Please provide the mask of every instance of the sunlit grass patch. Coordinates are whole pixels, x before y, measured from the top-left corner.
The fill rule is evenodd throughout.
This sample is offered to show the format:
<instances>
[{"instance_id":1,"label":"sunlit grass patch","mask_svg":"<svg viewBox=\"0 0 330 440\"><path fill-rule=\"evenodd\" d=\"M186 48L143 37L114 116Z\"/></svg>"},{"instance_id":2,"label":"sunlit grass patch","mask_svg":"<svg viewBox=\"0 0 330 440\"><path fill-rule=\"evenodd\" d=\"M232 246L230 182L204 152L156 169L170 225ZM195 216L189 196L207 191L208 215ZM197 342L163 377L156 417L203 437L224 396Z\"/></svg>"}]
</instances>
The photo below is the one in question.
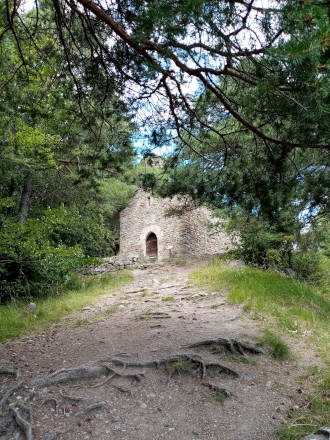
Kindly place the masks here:
<instances>
[{"instance_id":1,"label":"sunlit grass patch","mask_svg":"<svg viewBox=\"0 0 330 440\"><path fill-rule=\"evenodd\" d=\"M148 289L143 289L140 294L141 297L145 297L151 294L150 293L148 290Z\"/></svg>"},{"instance_id":2,"label":"sunlit grass patch","mask_svg":"<svg viewBox=\"0 0 330 440\"><path fill-rule=\"evenodd\" d=\"M112 305L105 311L104 316L110 316L118 312L119 311L119 307L123 305L122 303L117 303Z\"/></svg>"},{"instance_id":3,"label":"sunlit grass patch","mask_svg":"<svg viewBox=\"0 0 330 440\"><path fill-rule=\"evenodd\" d=\"M190 274L191 280L200 287L207 288L214 291L229 288L228 301L232 303L243 303L245 310L250 310L271 318L278 327L293 335L307 331L317 340L318 347L324 352L329 341L330 302L324 292L311 285L296 281L277 272L249 267L238 269L232 268L221 261L216 261Z\"/></svg>"},{"instance_id":4,"label":"sunlit grass patch","mask_svg":"<svg viewBox=\"0 0 330 440\"><path fill-rule=\"evenodd\" d=\"M269 347L271 351L271 355L276 359L280 360L284 360L288 359L292 356L291 353L289 346L283 341L281 337L266 329L265 331L264 329L264 335L261 339L260 341L261 345L265 345Z\"/></svg>"},{"instance_id":5,"label":"sunlit grass patch","mask_svg":"<svg viewBox=\"0 0 330 440\"><path fill-rule=\"evenodd\" d=\"M171 302L175 301L175 300L174 296L169 296L162 298L162 301L165 302Z\"/></svg>"},{"instance_id":6,"label":"sunlit grass patch","mask_svg":"<svg viewBox=\"0 0 330 440\"><path fill-rule=\"evenodd\" d=\"M305 375L301 379L302 384L308 386L308 382L313 385L314 391L306 397L304 404L290 412L288 420L283 424L281 426L278 432L279 438L282 440L294 440L299 439L308 434L315 431L323 426L330 426L330 370L325 371L316 366L314 366L309 368Z\"/></svg>"},{"instance_id":7,"label":"sunlit grass patch","mask_svg":"<svg viewBox=\"0 0 330 440\"><path fill-rule=\"evenodd\" d=\"M242 303L245 310L251 312L256 316L262 318L266 317L271 329L277 328L276 334L267 329L261 341L270 347L274 357L278 359L285 359L290 357L289 347L280 338L279 333L287 334L294 336L304 337L306 342L311 342L315 348L319 350L325 363L325 367L318 368L313 372L308 371L305 378L308 386L312 391L303 405L290 413L287 421L282 424L278 434L282 440L295 440L324 426L330 426L330 387L329 354L328 349L330 341L330 309L328 281L324 280L323 284L317 287L312 285L294 280L278 272L249 267L239 268L231 268L223 261L219 260L191 273L191 281L198 286L215 291L226 288L231 289L227 300L234 304Z\"/></svg>"},{"instance_id":8,"label":"sunlit grass patch","mask_svg":"<svg viewBox=\"0 0 330 440\"><path fill-rule=\"evenodd\" d=\"M81 327L91 324L92 321L90 319L86 318L84 318L76 320L74 324L75 324L75 326Z\"/></svg>"},{"instance_id":9,"label":"sunlit grass patch","mask_svg":"<svg viewBox=\"0 0 330 440\"><path fill-rule=\"evenodd\" d=\"M171 264L174 264L176 266L180 266L178 267L185 266L187 263L187 259L183 257L178 257L174 258L170 260Z\"/></svg>"},{"instance_id":10,"label":"sunlit grass patch","mask_svg":"<svg viewBox=\"0 0 330 440\"><path fill-rule=\"evenodd\" d=\"M35 311L24 313L25 307L29 304L25 301L13 301L9 304L0 306L0 342L4 341L8 339L21 336L35 331L39 331L45 328L48 324L58 322L65 316L70 313L77 311L94 302L96 298L113 290L132 280L132 274L128 271L121 271L108 274L104 274L86 278L81 288L65 292L58 296L53 296L42 299L34 299L36 306Z\"/></svg>"}]
</instances>

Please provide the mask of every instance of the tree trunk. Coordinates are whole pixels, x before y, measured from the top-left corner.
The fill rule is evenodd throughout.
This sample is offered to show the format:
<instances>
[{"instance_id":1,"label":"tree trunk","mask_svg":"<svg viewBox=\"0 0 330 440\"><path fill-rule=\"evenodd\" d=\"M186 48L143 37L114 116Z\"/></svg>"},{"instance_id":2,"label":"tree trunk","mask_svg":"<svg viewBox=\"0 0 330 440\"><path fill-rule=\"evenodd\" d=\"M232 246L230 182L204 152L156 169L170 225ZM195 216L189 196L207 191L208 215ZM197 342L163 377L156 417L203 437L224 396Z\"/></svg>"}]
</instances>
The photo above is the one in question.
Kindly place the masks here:
<instances>
[{"instance_id":1,"label":"tree trunk","mask_svg":"<svg viewBox=\"0 0 330 440\"><path fill-rule=\"evenodd\" d=\"M32 181L33 175L31 171L29 171L26 175L24 179L24 182L20 201L19 212L19 223L23 224L25 223L28 216L29 207L31 194L32 190Z\"/></svg>"}]
</instances>

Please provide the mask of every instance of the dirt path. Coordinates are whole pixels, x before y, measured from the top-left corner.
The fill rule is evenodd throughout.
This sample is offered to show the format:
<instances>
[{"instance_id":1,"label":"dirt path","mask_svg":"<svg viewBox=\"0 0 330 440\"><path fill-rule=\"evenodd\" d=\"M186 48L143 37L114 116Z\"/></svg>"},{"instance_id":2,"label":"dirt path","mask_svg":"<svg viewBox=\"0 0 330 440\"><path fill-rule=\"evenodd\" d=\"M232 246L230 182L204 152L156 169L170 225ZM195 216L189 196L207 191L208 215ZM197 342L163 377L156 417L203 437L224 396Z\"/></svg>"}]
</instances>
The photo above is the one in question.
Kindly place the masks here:
<instances>
[{"instance_id":1,"label":"dirt path","mask_svg":"<svg viewBox=\"0 0 330 440\"><path fill-rule=\"evenodd\" d=\"M274 440L276 427L299 396L295 379L299 371L298 361L276 362L266 354L232 353L224 348L212 353L208 348L181 348L186 344L206 339L221 338L255 341L260 335L256 322L248 318L240 306L232 306L225 303L227 292L207 293L188 285L188 274L198 262L182 267L171 265L155 265L145 270L135 270L132 284L104 298L99 302L68 318L61 324L42 334L11 341L0 346L0 367L14 367L20 369L21 377L28 385L15 393L10 399L27 401L33 412L33 439L70 439L155 440L160 439L183 440ZM127 362L134 360L140 362L168 358L179 353L197 354L207 363L218 362L238 373L237 379L223 371L205 369L203 378L202 367L197 371L184 361L168 364L166 368L117 366L114 371L120 371L123 376L111 374L88 380L80 380L39 388L31 385L32 378L83 364L111 365L114 358ZM4 410L4 416L0 417L0 439L25 439ZM7 389L15 382L13 378L0 376L0 391ZM225 395L208 388L205 383L220 387L230 396L223 402ZM139 377L124 377L135 372ZM95 387L108 379L107 383Z\"/></svg>"}]
</instances>

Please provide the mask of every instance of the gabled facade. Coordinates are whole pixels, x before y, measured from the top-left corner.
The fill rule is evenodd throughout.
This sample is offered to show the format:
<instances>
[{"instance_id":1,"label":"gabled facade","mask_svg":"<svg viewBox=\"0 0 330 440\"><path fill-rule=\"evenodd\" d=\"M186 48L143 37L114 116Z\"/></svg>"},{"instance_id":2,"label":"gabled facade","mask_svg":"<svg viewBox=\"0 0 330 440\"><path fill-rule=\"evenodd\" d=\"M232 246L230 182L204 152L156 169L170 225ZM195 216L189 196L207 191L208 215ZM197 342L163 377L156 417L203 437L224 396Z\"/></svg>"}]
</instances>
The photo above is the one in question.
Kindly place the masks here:
<instances>
[{"instance_id":1,"label":"gabled facade","mask_svg":"<svg viewBox=\"0 0 330 440\"><path fill-rule=\"evenodd\" d=\"M212 211L206 206L195 207L188 197L181 198L177 197L164 199L159 197L155 197L139 188L129 204L120 214L120 255L134 255L142 257L153 257L159 260L165 260L173 257L186 255L191 256L214 255L222 253L231 248L231 240L225 232L219 230L215 235L206 225L216 221L212 216Z\"/></svg>"}]
</instances>

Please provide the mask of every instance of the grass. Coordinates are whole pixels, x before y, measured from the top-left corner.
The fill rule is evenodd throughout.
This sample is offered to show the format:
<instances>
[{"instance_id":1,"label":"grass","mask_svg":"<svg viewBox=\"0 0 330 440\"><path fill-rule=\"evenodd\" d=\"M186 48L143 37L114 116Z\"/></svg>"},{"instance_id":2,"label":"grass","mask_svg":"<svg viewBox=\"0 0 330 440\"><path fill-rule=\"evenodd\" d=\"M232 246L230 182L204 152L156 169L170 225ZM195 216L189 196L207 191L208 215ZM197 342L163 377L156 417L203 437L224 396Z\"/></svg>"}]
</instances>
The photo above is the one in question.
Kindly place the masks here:
<instances>
[{"instance_id":1,"label":"grass","mask_svg":"<svg viewBox=\"0 0 330 440\"><path fill-rule=\"evenodd\" d=\"M329 337L330 302L326 294L314 287L305 283L296 281L277 272L249 267L239 269L231 268L222 261L216 261L196 271L191 274L191 281L201 287L215 291L229 289L228 301L232 303L243 303L245 310L250 310L268 318L280 329L293 335L309 333L322 353L326 356Z\"/></svg>"},{"instance_id":2,"label":"grass","mask_svg":"<svg viewBox=\"0 0 330 440\"><path fill-rule=\"evenodd\" d=\"M174 375L187 374L192 372L193 370L193 365L190 359L183 359L173 362L172 362L166 365L166 370L167 372L170 376Z\"/></svg>"},{"instance_id":3,"label":"grass","mask_svg":"<svg viewBox=\"0 0 330 440\"><path fill-rule=\"evenodd\" d=\"M23 313L28 301L12 301L9 305L0 305L0 343L8 339L22 336L34 332L41 331L51 323L59 322L62 318L71 313L77 311L94 302L96 298L109 292L131 281L133 277L129 271L120 271L109 274L105 274L85 278L82 288L69 291L57 296L53 296L41 299L33 299L37 306L35 311L31 313ZM86 323L81 321L78 325L83 325Z\"/></svg>"},{"instance_id":4,"label":"grass","mask_svg":"<svg viewBox=\"0 0 330 440\"><path fill-rule=\"evenodd\" d=\"M309 368L305 375L300 379L303 386L308 386L313 385L314 391L306 397L306 401L304 405L291 411L289 415L289 421L281 426L279 429L278 434L281 440L294 440L299 439L308 434L315 431L323 426L330 426L330 371L325 372L317 366L314 366Z\"/></svg>"},{"instance_id":5,"label":"grass","mask_svg":"<svg viewBox=\"0 0 330 440\"><path fill-rule=\"evenodd\" d=\"M181 266L185 266L187 263L187 259L182 257L176 257L170 260L169 261L176 266L181 267Z\"/></svg>"},{"instance_id":6,"label":"grass","mask_svg":"<svg viewBox=\"0 0 330 440\"><path fill-rule=\"evenodd\" d=\"M147 289L143 289L141 293L140 294L141 297L145 297L149 295L150 295L150 293Z\"/></svg>"},{"instance_id":7,"label":"grass","mask_svg":"<svg viewBox=\"0 0 330 440\"><path fill-rule=\"evenodd\" d=\"M159 284L169 283L167 282L175 280L175 276L168 276L170 277L162 278L161 278L159 282L161 283Z\"/></svg>"},{"instance_id":8,"label":"grass","mask_svg":"<svg viewBox=\"0 0 330 440\"><path fill-rule=\"evenodd\" d=\"M175 301L175 300L174 296L169 296L162 298L162 301L165 302L171 302Z\"/></svg>"},{"instance_id":9,"label":"grass","mask_svg":"<svg viewBox=\"0 0 330 440\"><path fill-rule=\"evenodd\" d=\"M275 334L267 329L264 329L264 336L260 339L260 344L268 346L271 350L271 354L275 359L282 360L286 360L292 358L291 350L287 344L283 341L279 335Z\"/></svg>"},{"instance_id":10,"label":"grass","mask_svg":"<svg viewBox=\"0 0 330 440\"><path fill-rule=\"evenodd\" d=\"M227 397L224 392L217 391L214 396L215 400L222 405L224 405L225 401L227 398Z\"/></svg>"},{"instance_id":11,"label":"grass","mask_svg":"<svg viewBox=\"0 0 330 440\"><path fill-rule=\"evenodd\" d=\"M312 392L306 398L306 403L289 414L289 418L281 427L278 433L280 440L295 440L324 426L330 426L330 362L328 349L330 341L329 323L330 321L329 280L325 280L320 287L296 281L278 272L248 267L238 269L230 267L222 260L215 260L214 262L195 271L191 275L191 280L195 285L214 291L229 289L228 301L234 304L242 303L245 310L250 311L256 316L269 323L269 328L276 329L276 334L266 329L260 343L267 344L271 349L272 355L277 359L285 359L291 356L289 347L283 342L279 334L289 334L304 339L306 343L312 344L319 352L325 364L314 373L307 371L305 381Z\"/></svg>"},{"instance_id":12,"label":"grass","mask_svg":"<svg viewBox=\"0 0 330 440\"><path fill-rule=\"evenodd\" d=\"M124 305L121 303L117 303L112 305L105 311L104 316L110 316L118 312L119 308L119 306Z\"/></svg>"},{"instance_id":13,"label":"grass","mask_svg":"<svg viewBox=\"0 0 330 440\"><path fill-rule=\"evenodd\" d=\"M149 310L148 310L140 315L140 319L143 321L148 321L152 319L152 312Z\"/></svg>"}]
</instances>

